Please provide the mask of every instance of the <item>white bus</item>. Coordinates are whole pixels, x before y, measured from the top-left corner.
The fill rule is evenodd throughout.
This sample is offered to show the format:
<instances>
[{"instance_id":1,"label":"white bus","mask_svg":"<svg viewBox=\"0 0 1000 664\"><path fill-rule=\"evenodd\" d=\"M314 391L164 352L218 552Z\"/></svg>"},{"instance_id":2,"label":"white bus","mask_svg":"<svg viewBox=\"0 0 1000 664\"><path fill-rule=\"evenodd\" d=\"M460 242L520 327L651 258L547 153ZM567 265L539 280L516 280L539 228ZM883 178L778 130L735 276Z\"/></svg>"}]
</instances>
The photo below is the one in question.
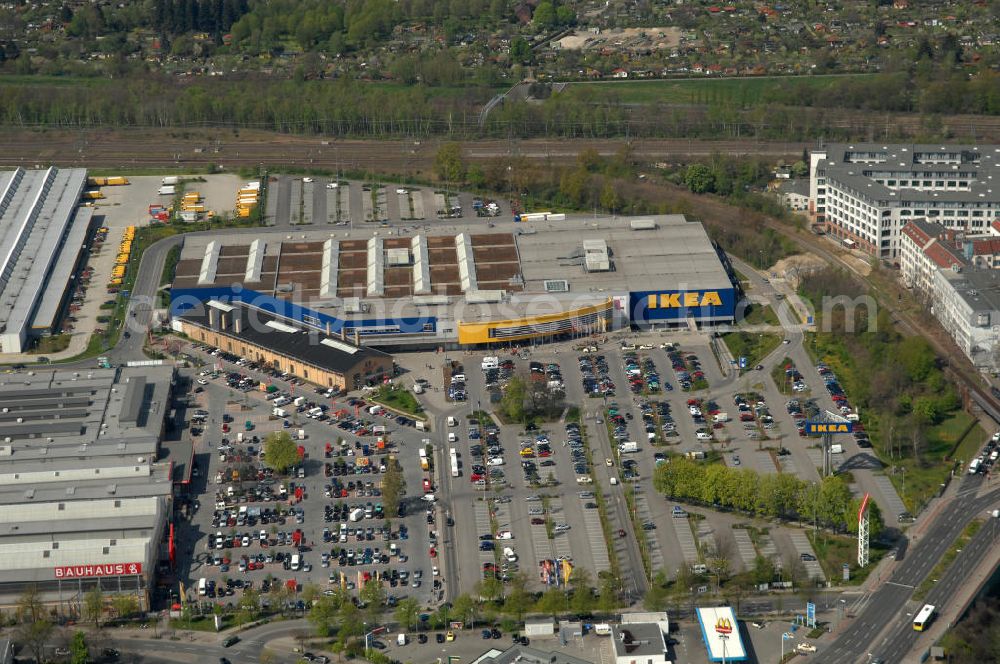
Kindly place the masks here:
<instances>
[{"instance_id":1,"label":"white bus","mask_svg":"<svg viewBox=\"0 0 1000 664\"><path fill-rule=\"evenodd\" d=\"M913 629L916 631L922 631L932 622L935 609L935 605L925 604L918 613L913 622Z\"/></svg>"},{"instance_id":2,"label":"white bus","mask_svg":"<svg viewBox=\"0 0 1000 664\"><path fill-rule=\"evenodd\" d=\"M450 455L451 471L452 477L459 477L459 470L458 457L456 448L450 448Z\"/></svg>"}]
</instances>

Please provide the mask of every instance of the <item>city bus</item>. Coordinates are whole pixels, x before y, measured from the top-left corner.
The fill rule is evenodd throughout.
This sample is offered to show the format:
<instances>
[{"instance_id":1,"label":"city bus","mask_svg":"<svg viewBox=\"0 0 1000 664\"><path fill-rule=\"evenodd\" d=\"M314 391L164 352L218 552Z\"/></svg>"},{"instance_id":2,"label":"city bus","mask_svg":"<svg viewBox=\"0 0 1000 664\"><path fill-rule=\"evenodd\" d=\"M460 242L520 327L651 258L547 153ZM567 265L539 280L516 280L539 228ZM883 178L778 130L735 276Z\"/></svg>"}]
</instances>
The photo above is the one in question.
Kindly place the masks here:
<instances>
[{"instance_id":1,"label":"city bus","mask_svg":"<svg viewBox=\"0 0 1000 664\"><path fill-rule=\"evenodd\" d=\"M932 622L935 609L935 605L926 604L920 610L914 620L913 625L913 629L916 631L922 631Z\"/></svg>"},{"instance_id":2,"label":"city bus","mask_svg":"<svg viewBox=\"0 0 1000 664\"><path fill-rule=\"evenodd\" d=\"M450 457L451 471L452 477L459 477L459 466L457 452L456 448L450 448Z\"/></svg>"}]
</instances>

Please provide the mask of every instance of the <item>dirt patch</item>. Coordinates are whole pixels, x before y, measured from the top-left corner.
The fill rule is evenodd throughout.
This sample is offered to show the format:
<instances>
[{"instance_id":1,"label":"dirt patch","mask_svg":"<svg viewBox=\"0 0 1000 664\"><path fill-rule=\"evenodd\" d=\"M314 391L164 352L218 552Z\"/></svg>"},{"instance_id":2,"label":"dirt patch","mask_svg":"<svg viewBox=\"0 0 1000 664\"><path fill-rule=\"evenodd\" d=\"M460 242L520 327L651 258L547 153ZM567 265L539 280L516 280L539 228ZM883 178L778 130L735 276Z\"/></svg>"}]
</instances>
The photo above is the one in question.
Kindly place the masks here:
<instances>
[{"instance_id":1,"label":"dirt patch","mask_svg":"<svg viewBox=\"0 0 1000 664\"><path fill-rule=\"evenodd\" d=\"M557 42L562 50L588 50L604 48L629 51L642 50L658 50L677 47L680 43L682 32L678 27L650 27L648 28L635 28L613 29L594 32L587 32L583 31L564 37Z\"/></svg>"},{"instance_id":2,"label":"dirt patch","mask_svg":"<svg viewBox=\"0 0 1000 664\"><path fill-rule=\"evenodd\" d=\"M775 274L787 280L794 288L798 288L800 279L804 276L821 270L829 266L824 260L816 256L805 254L798 254L780 260L768 269L769 273Z\"/></svg>"}]
</instances>

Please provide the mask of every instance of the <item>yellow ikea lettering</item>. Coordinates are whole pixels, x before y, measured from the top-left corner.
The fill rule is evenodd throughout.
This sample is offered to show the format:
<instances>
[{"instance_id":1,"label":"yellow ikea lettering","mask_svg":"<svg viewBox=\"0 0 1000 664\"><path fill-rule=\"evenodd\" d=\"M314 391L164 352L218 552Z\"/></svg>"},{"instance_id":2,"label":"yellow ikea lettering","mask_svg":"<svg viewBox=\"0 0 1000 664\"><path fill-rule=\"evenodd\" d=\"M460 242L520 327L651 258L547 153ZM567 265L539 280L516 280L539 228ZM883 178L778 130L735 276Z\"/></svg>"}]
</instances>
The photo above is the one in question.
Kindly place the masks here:
<instances>
[{"instance_id":1,"label":"yellow ikea lettering","mask_svg":"<svg viewBox=\"0 0 1000 664\"><path fill-rule=\"evenodd\" d=\"M649 309L664 308L692 308L710 306L722 306L722 300L718 291L707 291L705 292L694 292L654 294L648 295L647 304Z\"/></svg>"},{"instance_id":2,"label":"yellow ikea lettering","mask_svg":"<svg viewBox=\"0 0 1000 664\"><path fill-rule=\"evenodd\" d=\"M830 424L818 423L813 426L815 433L848 433L850 429L849 425L832 423Z\"/></svg>"}]
</instances>

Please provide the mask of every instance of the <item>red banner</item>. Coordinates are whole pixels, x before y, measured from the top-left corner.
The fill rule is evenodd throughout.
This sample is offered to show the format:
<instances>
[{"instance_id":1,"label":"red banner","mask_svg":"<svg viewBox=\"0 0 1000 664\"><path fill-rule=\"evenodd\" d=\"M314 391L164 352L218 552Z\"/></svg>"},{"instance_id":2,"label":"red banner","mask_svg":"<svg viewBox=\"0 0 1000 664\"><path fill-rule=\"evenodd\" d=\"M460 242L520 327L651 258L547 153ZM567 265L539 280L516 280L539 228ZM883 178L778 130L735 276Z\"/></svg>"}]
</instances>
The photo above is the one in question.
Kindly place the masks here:
<instances>
[{"instance_id":1,"label":"red banner","mask_svg":"<svg viewBox=\"0 0 1000 664\"><path fill-rule=\"evenodd\" d=\"M138 575L142 574L142 563L138 562L130 563L112 563L89 565L60 566L54 568L55 579L67 579Z\"/></svg>"}]
</instances>

